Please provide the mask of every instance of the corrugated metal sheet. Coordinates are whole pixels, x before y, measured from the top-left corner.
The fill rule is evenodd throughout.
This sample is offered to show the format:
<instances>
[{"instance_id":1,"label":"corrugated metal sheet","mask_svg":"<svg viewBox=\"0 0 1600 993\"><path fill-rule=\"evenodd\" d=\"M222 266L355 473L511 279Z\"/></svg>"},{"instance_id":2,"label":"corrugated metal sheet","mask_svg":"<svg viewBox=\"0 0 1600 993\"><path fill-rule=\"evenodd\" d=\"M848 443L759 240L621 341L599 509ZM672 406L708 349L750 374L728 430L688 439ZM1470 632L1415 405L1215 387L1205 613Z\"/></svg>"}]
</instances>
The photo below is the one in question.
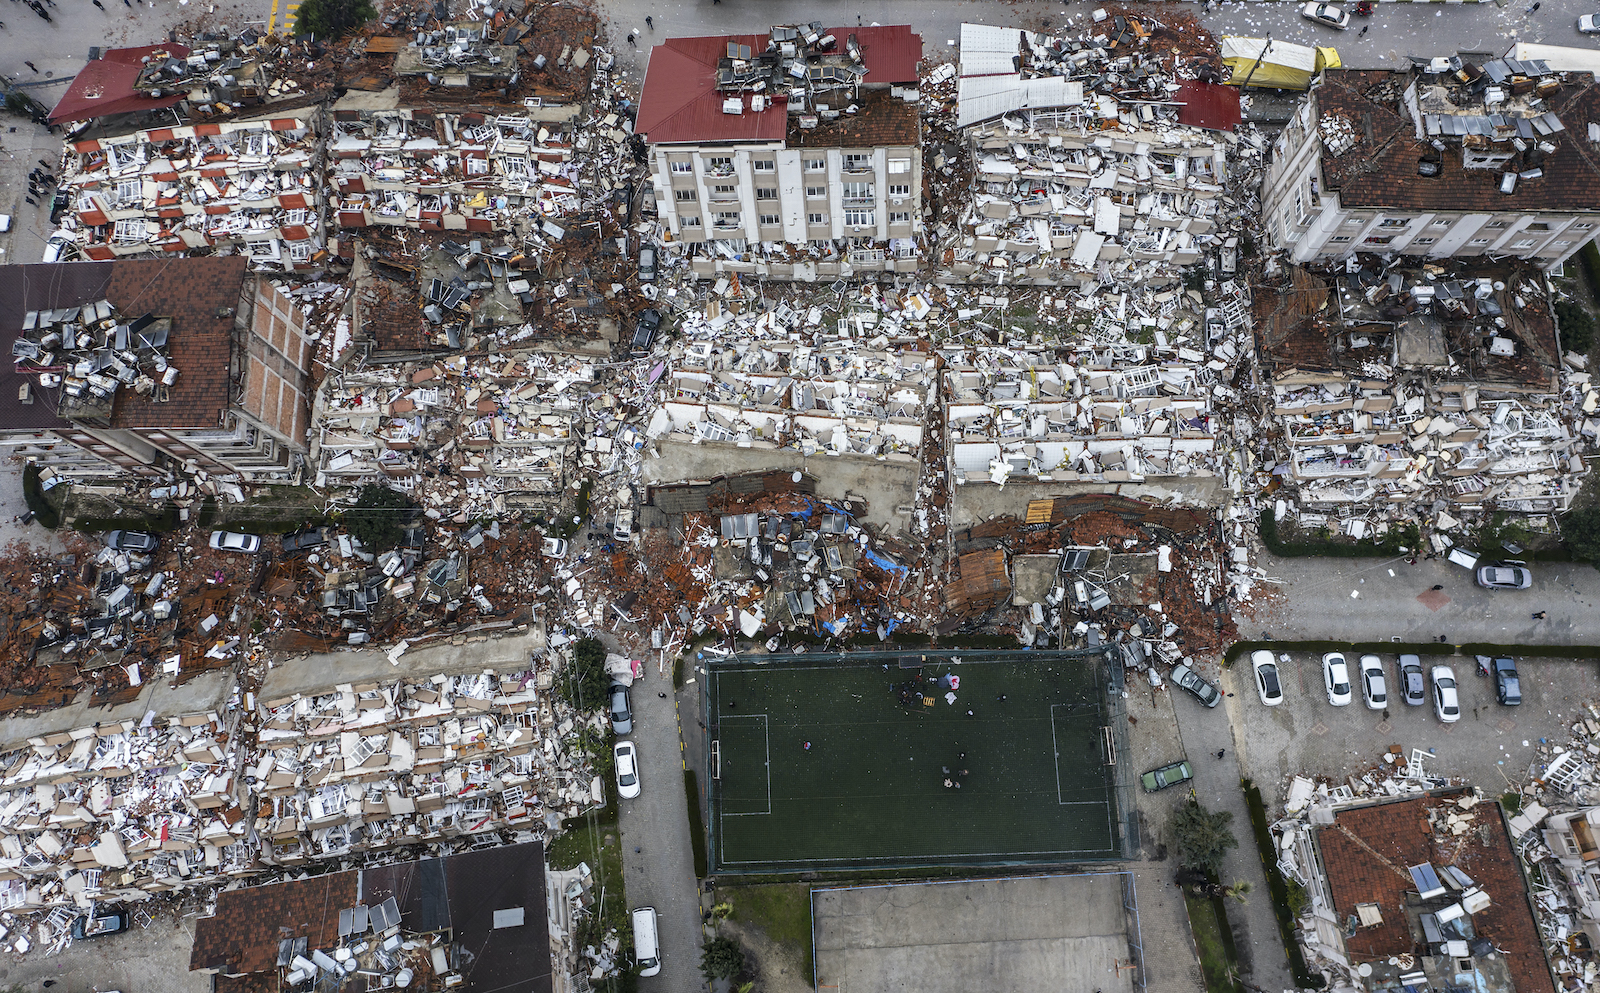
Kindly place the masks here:
<instances>
[{"instance_id":1,"label":"corrugated metal sheet","mask_svg":"<svg viewBox=\"0 0 1600 993\"><path fill-rule=\"evenodd\" d=\"M963 443L953 446L952 458L955 468L969 473L988 473L991 460L1000 457L1000 445L993 443Z\"/></svg>"},{"instance_id":2,"label":"corrugated metal sheet","mask_svg":"<svg viewBox=\"0 0 1600 993\"><path fill-rule=\"evenodd\" d=\"M976 76L994 74L1015 74L1018 70L1012 59L1020 52L1021 34L1019 28L963 23L960 36L961 56L959 71L961 76Z\"/></svg>"},{"instance_id":3,"label":"corrugated metal sheet","mask_svg":"<svg viewBox=\"0 0 1600 993\"><path fill-rule=\"evenodd\" d=\"M1068 106L1081 106L1084 102L1083 83L1059 77L1048 77L1025 80L1015 73L1006 75L962 77L958 82L958 126L963 127L1021 109L1043 109Z\"/></svg>"}]
</instances>

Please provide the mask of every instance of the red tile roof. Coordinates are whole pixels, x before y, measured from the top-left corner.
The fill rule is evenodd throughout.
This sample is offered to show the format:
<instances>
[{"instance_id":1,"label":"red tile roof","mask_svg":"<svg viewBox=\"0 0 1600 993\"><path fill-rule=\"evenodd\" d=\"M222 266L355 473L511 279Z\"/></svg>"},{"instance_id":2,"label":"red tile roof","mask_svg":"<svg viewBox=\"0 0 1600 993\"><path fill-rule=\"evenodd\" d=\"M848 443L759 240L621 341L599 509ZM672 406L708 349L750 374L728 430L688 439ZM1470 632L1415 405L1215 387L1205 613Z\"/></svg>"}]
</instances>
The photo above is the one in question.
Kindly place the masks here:
<instances>
[{"instance_id":1,"label":"red tile roof","mask_svg":"<svg viewBox=\"0 0 1600 993\"><path fill-rule=\"evenodd\" d=\"M719 60L726 57L728 42L749 46L754 55L768 48L769 34L670 39L652 49L634 129L653 144L710 142L783 141L787 120L787 98L771 96L765 110L752 112L748 94L742 98L743 114L723 114L723 95L717 91L715 74ZM917 66L921 57L922 39L906 25L827 29L826 33L835 35L841 49L849 35L855 35L867 70L865 84L914 83L918 78Z\"/></svg>"},{"instance_id":2,"label":"red tile roof","mask_svg":"<svg viewBox=\"0 0 1600 993\"><path fill-rule=\"evenodd\" d=\"M144 59L157 51L164 51L176 57L186 57L190 51L185 45L170 44L108 50L97 60L87 63L74 78L68 89L51 113L49 119L53 122L86 120L136 111L158 109L175 105L183 99L183 94L169 94L158 98L145 96L134 90Z\"/></svg>"},{"instance_id":3,"label":"red tile roof","mask_svg":"<svg viewBox=\"0 0 1600 993\"><path fill-rule=\"evenodd\" d=\"M1181 104L1178 119L1180 124L1214 130L1234 132L1241 120L1240 87L1197 81L1188 81L1181 86L1173 99Z\"/></svg>"},{"instance_id":4,"label":"red tile roof","mask_svg":"<svg viewBox=\"0 0 1600 993\"><path fill-rule=\"evenodd\" d=\"M1357 904L1376 903L1383 919L1378 926L1358 928L1345 942L1353 962L1372 961L1418 950L1405 913L1407 892L1416 892L1406 869L1427 861L1438 867L1452 864L1470 876L1493 901L1489 908L1471 917L1476 935L1489 939L1507 962L1517 993L1555 993L1540 934L1531 911L1518 857L1512 848L1497 805L1492 800L1478 804L1471 812L1474 828L1459 837L1430 830L1427 813L1430 809L1460 812L1454 802L1460 794L1438 795L1339 811L1332 826L1318 829L1317 836L1336 911L1341 920L1357 915Z\"/></svg>"},{"instance_id":5,"label":"red tile roof","mask_svg":"<svg viewBox=\"0 0 1600 993\"><path fill-rule=\"evenodd\" d=\"M1323 149L1321 163L1327 188L1338 192L1342 206L1349 208L1377 207L1413 211L1570 211L1600 209L1600 160L1586 146L1589 121L1600 121L1600 88L1589 74L1568 74L1560 90L1545 101L1567 129L1551 139L1557 150L1542 160L1543 178L1519 182L1512 194L1499 193L1502 169L1464 169L1459 143L1449 143L1442 157L1442 174L1431 178L1418 175L1418 161L1432 146L1415 138L1415 125L1394 97L1406 84L1409 74L1378 70L1327 70L1313 93L1320 116L1337 115L1352 123L1356 141L1338 157Z\"/></svg>"},{"instance_id":6,"label":"red tile roof","mask_svg":"<svg viewBox=\"0 0 1600 993\"><path fill-rule=\"evenodd\" d=\"M274 978L281 939L307 937L309 949L334 947L338 942L339 911L363 902L358 896L359 871L354 870L304 878L292 882L228 890L220 893L214 915L197 920L189 970L217 969L226 974L272 973Z\"/></svg>"}]
</instances>

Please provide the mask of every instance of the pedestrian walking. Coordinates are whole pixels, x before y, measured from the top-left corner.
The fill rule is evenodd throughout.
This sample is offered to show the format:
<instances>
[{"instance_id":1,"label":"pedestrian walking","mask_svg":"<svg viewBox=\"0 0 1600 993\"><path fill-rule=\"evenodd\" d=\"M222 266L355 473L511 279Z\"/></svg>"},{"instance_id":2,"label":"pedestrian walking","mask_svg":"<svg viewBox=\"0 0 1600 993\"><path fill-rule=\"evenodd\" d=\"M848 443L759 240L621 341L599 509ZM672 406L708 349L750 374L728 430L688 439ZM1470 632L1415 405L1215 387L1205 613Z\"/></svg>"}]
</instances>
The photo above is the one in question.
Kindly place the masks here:
<instances>
[{"instance_id":1,"label":"pedestrian walking","mask_svg":"<svg viewBox=\"0 0 1600 993\"><path fill-rule=\"evenodd\" d=\"M1434 591L1439 591L1443 589L1442 584L1437 584L1430 588Z\"/></svg>"},{"instance_id":2,"label":"pedestrian walking","mask_svg":"<svg viewBox=\"0 0 1600 993\"><path fill-rule=\"evenodd\" d=\"M1536 2L1525 9L1525 13L1530 14L1537 12L1541 5L1540 2Z\"/></svg>"},{"instance_id":3,"label":"pedestrian walking","mask_svg":"<svg viewBox=\"0 0 1600 993\"><path fill-rule=\"evenodd\" d=\"M1363 26L1361 30L1358 34L1358 37L1365 35L1369 29L1370 26Z\"/></svg>"},{"instance_id":4,"label":"pedestrian walking","mask_svg":"<svg viewBox=\"0 0 1600 993\"><path fill-rule=\"evenodd\" d=\"M1225 755L1226 748L1219 750L1216 754L1217 759L1222 759Z\"/></svg>"},{"instance_id":5,"label":"pedestrian walking","mask_svg":"<svg viewBox=\"0 0 1600 993\"><path fill-rule=\"evenodd\" d=\"M1548 616L1546 611L1540 611L1532 614L1532 619L1544 619Z\"/></svg>"},{"instance_id":6,"label":"pedestrian walking","mask_svg":"<svg viewBox=\"0 0 1600 993\"><path fill-rule=\"evenodd\" d=\"M649 15L645 18L648 29L649 28L653 32L653 17Z\"/></svg>"},{"instance_id":7,"label":"pedestrian walking","mask_svg":"<svg viewBox=\"0 0 1600 993\"><path fill-rule=\"evenodd\" d=\"M663 699L666 698L666 694L663 692L658 692L658 697Z\"/></svg>"},{"instance_id":8,"label":"pedestrian walking","mask_svg":"<svg viewBox=\"0 0 1600 993\"><path fill-rule=\"evenodd\" d=\"M628 43L632 46L637 47L636 37L634 32L630 32L627 37Z\"/></svg>"},{"instance_id":9,"label":"pedestrian walking","mask_svg":"<svg viewBox=\"0 0 1600 993\"><path fill-rule=\"evenodd\" d=\"M804 750L809 751L811 748L811 741L805 741L803 745Z\"/></svg>"},{"instance_id":10,"label":"pedestrian walking","mask_svg":"<svg viewBox=\"0 0 1600 993\"><path fill-rule=\"evenodd\" d=\"M24 63L32 71L37 74L39 71L35 65L30 61L25 60Z\"/></svg>"}]
</instances>

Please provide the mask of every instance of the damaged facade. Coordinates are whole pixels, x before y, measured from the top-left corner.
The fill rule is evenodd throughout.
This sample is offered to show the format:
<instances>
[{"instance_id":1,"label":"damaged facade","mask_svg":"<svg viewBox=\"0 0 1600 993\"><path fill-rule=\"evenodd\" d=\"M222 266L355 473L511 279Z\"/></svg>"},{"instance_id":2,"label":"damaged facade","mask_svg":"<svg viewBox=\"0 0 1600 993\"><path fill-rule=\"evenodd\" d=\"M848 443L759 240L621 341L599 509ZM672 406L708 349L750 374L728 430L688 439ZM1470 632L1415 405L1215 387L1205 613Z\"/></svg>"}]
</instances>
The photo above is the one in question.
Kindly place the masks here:
<instances>
[{"instance_id":1,"label":"damaged facade","mask_svg":"<svg viewBox=\"0 0 1600 993\"><path fill-rule=\"evenodd\" d=\"M1414 60L1410 69L1401 72L1329 69L1273 144L1271 167L1263 188L1262 225L1271 244L1299 263L1369 252L1437 258L1475 256L1516 257L1548 269L1565 261L1594 238L1600 218L1600 168L1594 156L1596 135L1590 123L1600 118L1600 87L1589 73L1555 73L1544 62L1497 59L1480 64L1452 56Z\"/></svg>"}]
</instances>

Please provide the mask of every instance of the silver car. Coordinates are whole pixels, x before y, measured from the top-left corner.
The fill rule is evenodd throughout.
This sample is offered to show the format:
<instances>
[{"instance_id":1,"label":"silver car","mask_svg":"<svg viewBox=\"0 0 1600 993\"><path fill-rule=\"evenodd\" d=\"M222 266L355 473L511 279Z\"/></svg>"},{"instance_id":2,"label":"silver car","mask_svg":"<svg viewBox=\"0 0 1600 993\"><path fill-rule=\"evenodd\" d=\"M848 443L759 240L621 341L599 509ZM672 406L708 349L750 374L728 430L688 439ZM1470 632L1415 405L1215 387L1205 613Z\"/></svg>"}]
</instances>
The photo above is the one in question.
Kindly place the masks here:
<instances>
[{"instance_id":1,"label":"silver car","mask_svg":"<svg viewBox=\"0 0 1600 993\"><path fill-rule=\"evenodd\" d=\"M1532 584L1531 572L1522 561L1513 560L1480 565L1475 572L1477 584L1483 588L1495 590L1518 590L1530 588Z\"/></svg>"},{"instance_id":2,"label":"silver car","mask_svg":"<svg viewBox=\"0 0 1600 993\"><path fill-rule=\"evenodd\" d=\"M1198 675L1192 667L1184 663L1174 667L1171 676L1173 682L1193 695L1208 708L1215 708L1223 696L1217 687Z\"/></svg>"},{"instance_id":3,"label":"silver car","mask_svg":"<svg viewBox=\"0 0 1600 993\"><path fill-rule=\"evenodd\" d=\"M1359 663L1360 679L1363 698L1368 708L1372 710L1384 710L1387 706L1387 698L1385 674L1383 666L1378 656L1370 654L1360 656Z\"/></svg>"}]
</instances>

